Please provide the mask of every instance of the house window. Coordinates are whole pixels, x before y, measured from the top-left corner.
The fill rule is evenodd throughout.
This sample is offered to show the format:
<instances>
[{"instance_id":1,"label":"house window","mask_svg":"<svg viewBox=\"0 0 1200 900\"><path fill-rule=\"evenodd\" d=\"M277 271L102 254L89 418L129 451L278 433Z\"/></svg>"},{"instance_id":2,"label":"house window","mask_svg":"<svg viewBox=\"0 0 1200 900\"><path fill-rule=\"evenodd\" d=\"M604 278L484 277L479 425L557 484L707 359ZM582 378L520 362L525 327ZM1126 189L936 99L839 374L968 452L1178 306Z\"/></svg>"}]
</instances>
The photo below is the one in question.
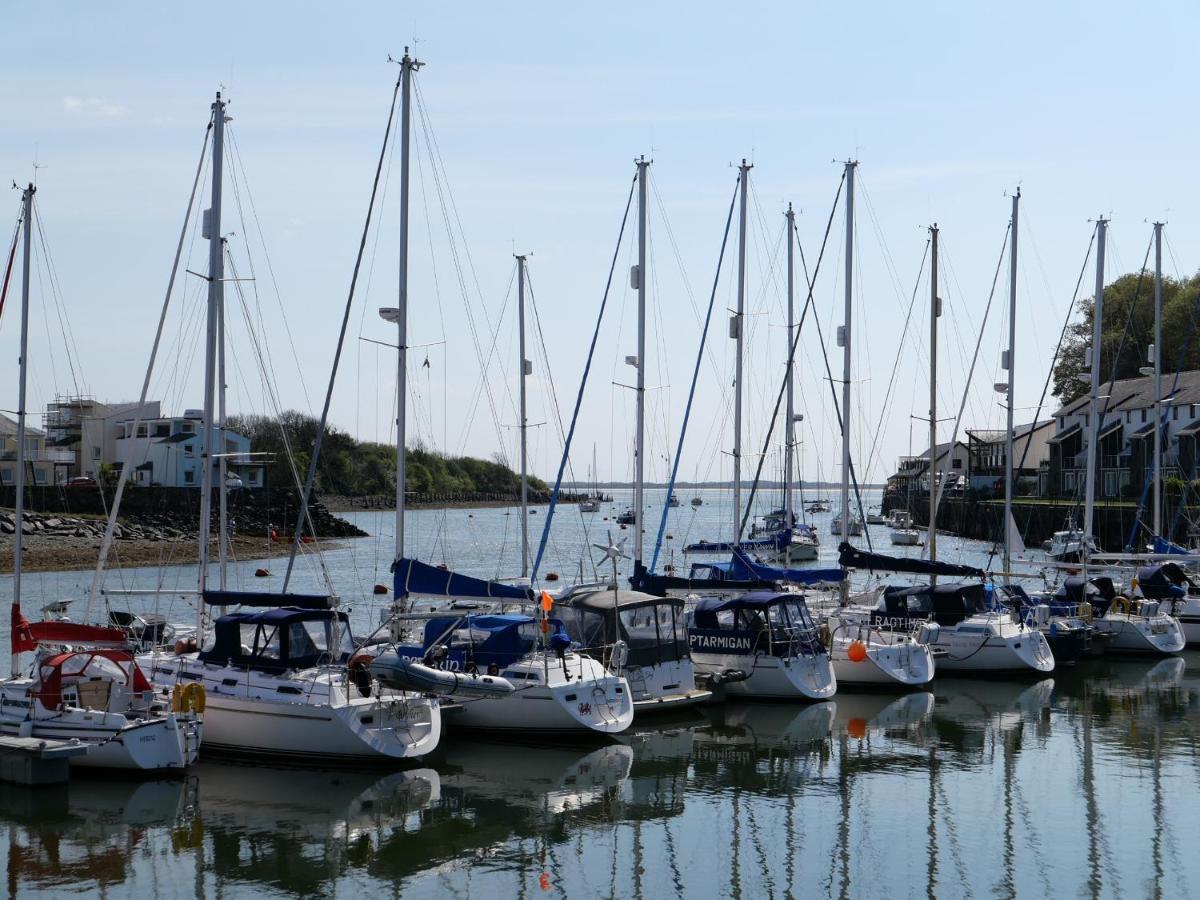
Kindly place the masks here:
<instances>
[{"instance_id":1,"label":"house window","mask_svg":"<svg viewBox=\"0 0 1200 900\"><path fill-rule=\"evenodd\" d=\"M1179 417L1180 406L1172 407L1172 418L1177 421Z\"/></svg>"},{"instance_id":2,"label":"house window","mask_svg":"<svg viewBox=\"0 0 1200 900\"><path fill-rule=\"evenodd\" d=\"M92 460L101 460L101 448L97 446L92 446Z\"/></svg>"},{"instance_id":3,"label":"house window","mask_svg":"<svg viewBox=\"0 0 1200 900\"><path fill-rule=\"evenodd\" d=\"M184 421L181 428L182 433L191 434L196 434L196 427L194 421Z\"/></svg>"},{"instance_id":4,"label":"house window","mask_svg":"<svg viewBox=\"0 0 1200 900\"><path fill-rule=\"evenodd\" d=\"M8 485L14 483L14 470L10 468L0 469L0 484Z\"/></svg>"},{"instance_id":5,"label":"house window","mask_svg":"<svg viewBox=\"0 0 1200 900\"><path fill-rule=\"evenodd\" d=\"M126 436L125 426L121 425L117 425L115 429L115 438L119 440L124 439Z\"/></svg>"},{"instance_id":6,"label":"house window","mask_svg":"<svg viewBox=\"0 0 1200 900\"><path fill-rule=\"evenodd\" d=\"M137 429L136 436L139 438L144 438L148 436L148 429L146 423L142 423L137 425Z\"/></svg>"},{"instance_id":7,"label":"house window","mask_svg":"<svg viewBox=\"0 0 1200 900\"><path fill-rule=\"evenodd\" d=\"M169 423L164 422L162 423L156 423L154 427L154 437L167 437L170 433L170 427Z\"/></svg>"},{"instance_id":8,"label":"house window","mask_svg":"<svg viewBox=\"0 0 1200 900\"><path fill-rule=\"evenodd\" d=\"M1147 421L1147 410L1143 408L1141 411L1141 422L1144 423Z\"/></svg>"},{"instance_id":9,"label":"house window","mask_svg":"<svg viewBox=\"0 0 1200 900\"><path fill-rule=\"evenodd\" d=\"M184 480L185 484L190 484L194 483L194 472L190 470L184 472Z\"/></svg>"},{"instance_id":10,"label":"house window","mask_svg":"<svg viewBox=\"0 0 1200 900\"><path fill-rule=\"evenodd\" d=\"M47 472L43 469L34 469L34 481L36 485L45 485L47 482Z\"/></svg>"},{"instance_id":11,"label":"house window","mask_svg":"<svg viewBox=\"0 0 1200 900\"><path fill-rule=\"evenodd\" d=\"M194 456L194 446L190 443L184 443L184 455L188 457Z\"/></svg>"},{"instance_id":12,"label":"house window","mask_svg":"<svg viewBox=\"0 0 1200 900\"><path fill-rule=\"evenodd\" d=\"M952 469L962 469L962 460L957 458L952 459Z\"/></svg>"}]
</instances>

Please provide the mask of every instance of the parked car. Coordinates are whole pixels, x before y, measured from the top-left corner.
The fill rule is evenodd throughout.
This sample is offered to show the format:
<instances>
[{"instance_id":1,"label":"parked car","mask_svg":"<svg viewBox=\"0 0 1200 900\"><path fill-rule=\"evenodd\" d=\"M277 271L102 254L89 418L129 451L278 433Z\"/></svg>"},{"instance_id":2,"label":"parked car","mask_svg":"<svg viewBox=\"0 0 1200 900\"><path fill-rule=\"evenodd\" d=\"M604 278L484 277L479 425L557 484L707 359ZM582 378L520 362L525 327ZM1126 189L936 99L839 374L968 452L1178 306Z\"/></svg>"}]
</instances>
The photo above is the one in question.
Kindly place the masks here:
<instances>
[{"instance_id":1,"label":"parked car","mask_svg":"<svg viewBox=\"0 0 1200 900\"><path fill-rule=\"evenodd\" d=\"M95 479L89 476L78 476L69 479L65 482L64 487L71 488L79 488L94 487L98 484Z\"/></svg>"}]
</instances>

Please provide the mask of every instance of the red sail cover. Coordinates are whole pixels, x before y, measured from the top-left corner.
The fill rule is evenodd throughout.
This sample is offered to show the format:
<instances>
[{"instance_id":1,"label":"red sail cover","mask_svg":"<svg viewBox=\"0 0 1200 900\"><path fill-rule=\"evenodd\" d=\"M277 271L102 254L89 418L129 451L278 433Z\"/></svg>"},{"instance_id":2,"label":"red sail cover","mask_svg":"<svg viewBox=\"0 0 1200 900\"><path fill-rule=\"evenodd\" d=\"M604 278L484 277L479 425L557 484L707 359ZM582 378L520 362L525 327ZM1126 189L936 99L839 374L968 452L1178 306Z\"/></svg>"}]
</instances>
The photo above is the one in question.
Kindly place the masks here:
<instances>
[{"instance_id":1,"label":"red sail cover","mask_svg":"<svg viewBox=\"0 0 1200 900\"><path fill-rule=\"evenodd\" d=\"M14 601L11 611L11 649L14 656L19 653L36 649L36 641L33 637L30 624L23 614L20 605Z\"/></svg>"},{"instance_id":2,"label":"red sail cover","mask_svg":"<svg viewBox=\"0 0 1200 900\"><path fill-rule=\"evenodd\" d=\"M19 605L15 602L12 607L12 653L35 650L39 643L84 644L125 644L128 638L123 630L61 621L41 621L30 623L23 614Z\"/></svg>"}]
</instances>

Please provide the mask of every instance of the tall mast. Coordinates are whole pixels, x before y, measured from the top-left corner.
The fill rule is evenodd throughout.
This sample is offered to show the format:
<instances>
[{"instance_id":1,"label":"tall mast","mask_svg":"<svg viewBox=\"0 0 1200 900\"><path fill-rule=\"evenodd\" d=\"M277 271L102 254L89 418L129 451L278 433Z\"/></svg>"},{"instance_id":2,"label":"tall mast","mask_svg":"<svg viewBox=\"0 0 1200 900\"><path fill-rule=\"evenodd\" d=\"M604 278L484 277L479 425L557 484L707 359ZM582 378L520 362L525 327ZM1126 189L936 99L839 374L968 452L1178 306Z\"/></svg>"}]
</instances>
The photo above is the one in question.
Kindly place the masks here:
<instances>
[{"instance_id":1,"label":"tall mast","mask_svg":"<svg viewBox=\"0 0 1200 900\"><path fill-rule=\"evenodd\" d=\"M519 411L521 519L522 559L521 578L529 577L529 545L527 451L527 412L526 379L532 370L531 362L526 359L525 301L525 271L526 257L518 254L518 302L520 367L519 380Z\"/></svg>"},{"instance_id":2,"label":"tall mast","mask_svg":"<svg viewBox=\"0 0 1200 900\"><path fill-rule=\"evenodd\" d=\"M1157 538L1163 536L1161 495L1162 489L1162 429L1161 412L1162 390L1162 338L1161 329L1162 307L1162 283L1161 279L1162 261L1162 235L1163 223L1157 221L1154 225L1155 253L1155 334L1152 355L1150 362L1154 369L1155 422L1153 444L1154 464L1153 499L1153 521L1154 533Z\"/></svg>"},{"instance_id":3,"label":"tall mast","mask_svg":"<svg viewBox=\"0 0 1200 900\"><path fill-rule=\"evenodd\" d=\"M794 367L793 351L794 333L794 210L790 202L786 213L787 229L787 353L786 391L786 418L784 468L784 510L786 527L790 529L792 525L792 494L793 460L795 442L793 371Z\"/></svg>"},{"instance_id":4,"label":"tall mast","mask_svg":"<svg viewBox=\"0 0 1200 900\"><path fill-rule=\"evenodd\" d=\"M224 293L222 282L219 292L217 315L217 442L217 467L219 507L218 514L219 531L218 560L219 584L222 591L227 590L228 540L228 506L226 418L226 369L225 365L226 349Z\"/></svg>"},{"instance_id":5,"label":"tall mast","mask_svg":"<svg viewBox=\"0 0 1200 900\"><path fill-rule=\"evenodd\" d=\"M1103 312L1104 268L1108 220L1102 217L1097 220L1097 245L1095 294L1091 356L1090 391L1088 426L1088 450L1084 521L1081 550L1085 557L1093 534L1094 506L1097 468L1099 461L1099 450L1097 443L1099 432L1098 407L1101 361L1101 335Z\"/></svg>"},{"instance_id":6,"label":"tall mast","mask_svg":"<svg viewBox=\"0 0 1200 900\"><path fill-rule=\"evenodd\" d=\"M1018 223L1020 192L1019 186L1012 199L1010 258L1009 323L1008 346L1002 361L1007 374L1006 444L1005 455L1005 495L1003 565L1006 582L1010 580L1011 564L1011 539L1012 507L1014 491L1014 416L1015 346L1016 320L1018 237Z\"/></svg>"},{"instance_id":7,"label":"tall mast","mask_svg":"<svg viewBox=\"0 0 1200 900\"><path fill-rule=\"evenodd\" d=\"M741 536L741 466L744 345L744 328L745 314L747 203L749 170L753 167L743 159L739 169L740 190L737 307L731 329L732 335L736 340L733 470L733 514L734 520L733 541L738 542Z\"/></svg>"},{"instance_id":8,"label":"tall mast","mask_svg":"<svg viewBox=\"0 0 1200 900\"><path fill-rule=\"evenodd\" d=\"M938 247L939 229L935 222L929 229L931 237L930 320L930 372L929 376L930 390L929 413L929 519L927 533L927 545L930 561L936 560L936 517L938 501L937 444L937 320L940 314L940 301L938 295Z\"/></svg>"},{"instance_id":9,"label":"tall mast","mask_svg":"<svg viewBox=\"0 0 1200 900\"><path fill-rule=\"evenodd\" d=\"M202 469L199 534L199 589L202 596L197 608L198 618L202 620L204 592L207 586L208 574L214 449L217 441L214 433L215 395L217 376L217 350L223 291L223 260L221 230L221 212L223 169L223 137L226 104L218 91L213 106L213 136L211 170L211 204L204 221L204 235L209 241L209 257L202 449L201 454Z\"/></svg>"},{"instance_id":10,"label":"tall mast","mask_svg":"<svg viewBox=\"0 0 1200 900\"><path fill-rule=\"evenodd\" d=\"M407 369L408 266L409 241L410 169L410 130L411 76L423 63L410 57L407 46L401 61L402 75L400 215L400 235L398 305L394 317L398 330L396 447L397 451L395 531L395 557L397 561L405 556L404 526L405 520Z\"/></svg>"},{"instance_id":11,"label":"tall mast","mask_svg":"<svg viewBox=\"0 0 1200 900\"><path fill-rule=\"evenodd\" d=\"M845 541L850 534L850 471L851 465L850 442L851 351L852 328L854 203L854 181L857 162L847 161L845 165L846 188L844 302L844 323L838 333L838 343L843 349L842 402L841 406L842 446L842 476L840 493L841 507L841 537ZM848 589L843 579L843 596Z\"/></svg>"},{"instance_id":12,"label":"tall mast","mask_svg":"<svg viewBox=\"0 0 1200 900\"><path fill-rule=\"evenodd\" d=\"M636 162L638 174L638 261L636 271L636 287L638 295L638 317L636 375L636 431L634 497L634 557L636 566L640 566L643 556L645 406L645 329L646 307L646 259L648 200L647 176L650 163L643 155Z\"/></svg>"},{"instance_id":13,"label":"tall mast","mask_svg":"<svg viewBox=\"0 0 1200 900\"><path fill-rule=\"evenodd\" d=\"M25 475L26 399L27 389L29 301L31 257L32 207L35 188L31 182L22 192L23 214L23 260L19 363L19 380L17 410L17 469L16 480L13 585L13 606L19 606L21 599L22 557ZM16 677L19 673L19 653L13 652L11 656L11 674Z\"/></svg>"}]
</instances>

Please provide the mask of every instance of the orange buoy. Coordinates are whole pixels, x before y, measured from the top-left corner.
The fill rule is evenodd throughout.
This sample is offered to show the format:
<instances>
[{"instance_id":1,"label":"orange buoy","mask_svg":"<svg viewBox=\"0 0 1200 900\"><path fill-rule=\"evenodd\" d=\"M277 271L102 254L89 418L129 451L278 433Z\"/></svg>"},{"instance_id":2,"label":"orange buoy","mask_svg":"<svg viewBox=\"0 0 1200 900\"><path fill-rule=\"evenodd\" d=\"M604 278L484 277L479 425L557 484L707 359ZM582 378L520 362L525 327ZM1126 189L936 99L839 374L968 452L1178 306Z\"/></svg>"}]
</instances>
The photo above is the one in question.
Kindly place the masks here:
<instances>
[{"instance_id":1,"label":"orange buoy","mask_svg":"<svg viewBox=\"0 0 1200 900\"><path fill-rule=\"evenodd\" d=\"M254 573L255 577L270 577L270 571L266 568L257 568Z\"/></svg>"},{"instance_id":2,"label":"orange buoy","mask_svg":"<svg viewBox=\"0 0 1200 900\"><path fill-rule=\"evenodd\" d=\"M867 658L867 650L865 644L859 640L855 640L850 643L847 654L850 661L857 663L861 662Z\"/></svg>"},{"instance_id":3,"label":"orange buoy","mask_svg":"<svg viewBox=\"0 0 1200 900\"><path fill-rule=\"evenodd\" d=\"M851 718L847 724L847 731L850 736L860 739L865 738L867 734L867 720L860 718Z\"/></svg>"},{"instance_id":4,"label":"orange buoy","mask_svg":"<svg viewBox=\"0 0 1200 900\"><path fill-rule=\"evenodd\" d=\"M379 595L388 594L388 589L386 585L378 583L374 585L373 592L374 594Z\"/></svg>"}]
</instances>

